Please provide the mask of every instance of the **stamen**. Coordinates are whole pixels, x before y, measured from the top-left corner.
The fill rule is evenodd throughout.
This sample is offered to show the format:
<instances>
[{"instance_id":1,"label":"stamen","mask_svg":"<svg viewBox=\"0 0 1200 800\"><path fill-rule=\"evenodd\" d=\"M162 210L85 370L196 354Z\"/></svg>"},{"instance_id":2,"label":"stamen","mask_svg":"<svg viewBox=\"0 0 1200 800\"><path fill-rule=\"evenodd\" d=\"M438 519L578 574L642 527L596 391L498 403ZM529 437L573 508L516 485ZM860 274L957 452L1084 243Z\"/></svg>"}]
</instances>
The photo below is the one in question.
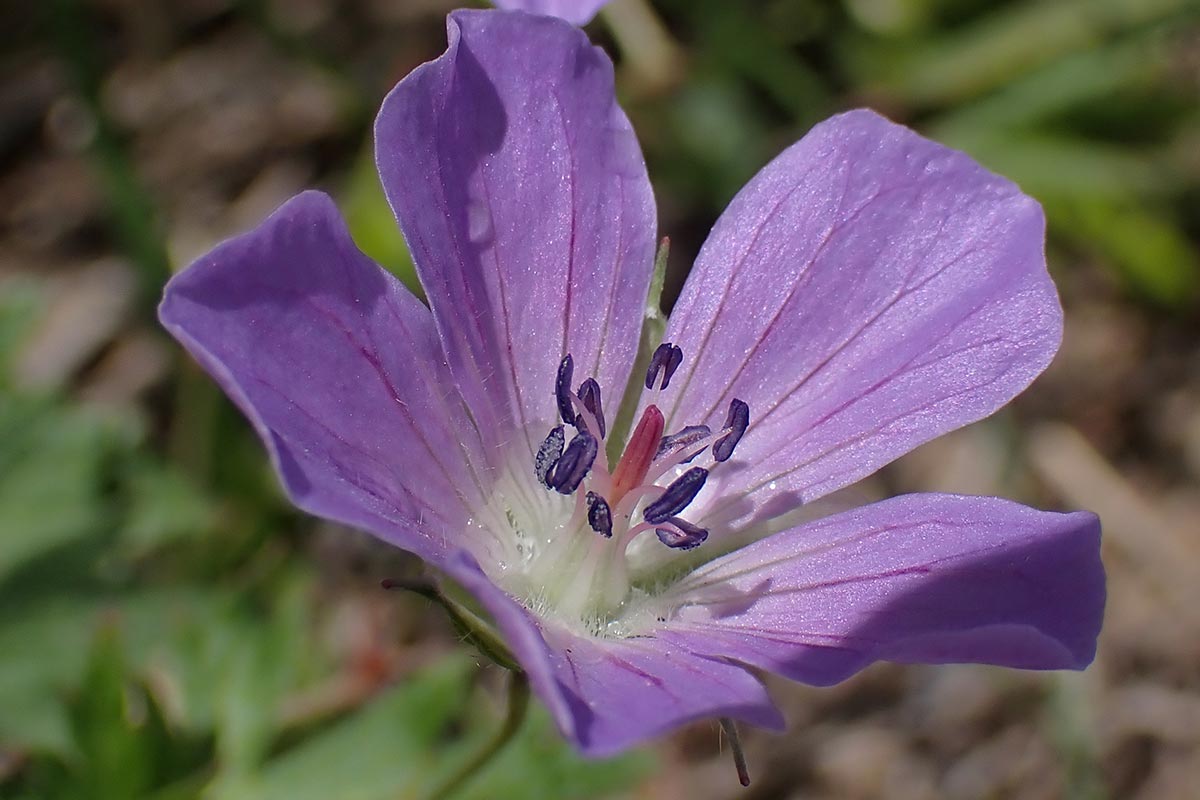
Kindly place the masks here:
<instances>
[{"instance_id":1,"label":"stamen","mask_svg":"<svg viewBox=\"0 0 1200 800\"><path fill-rule=\"evenodd\" d=\"M660 344L652 356L648 366L644 385L647 390L654 389L658 376L662 376L659 389L666 389L675 372L682 363L682 350L676 346L665 342Z\"/></svg>"},{"instance_id":2,"label":"stamen","mask_svg":"<svg viewBox=\"0 0 1200 800\"><path fill-rule=\"evenodd\" d=\"M666 521L670 524L655 528L656 535L663 544L674 549L685 550L691 550L703 543L708 537L708 530L692 524L678 517L672 517Z\"/></svg>"},{"instance_id":3,"label":"stamen","mask_svg":"<svg viewBox=\"0 0 1200 800\"><path fill-rule=\"evenodd\" d=\"M734 398L731 402L724 428L730 431L713 445L713 457L718 462L723 462L732 456L734 449L748 428L749 420L749 407L744 401Z\"/></svg>"},{"instance_id":4,"label":"stamen","mask_svg":"<svg viewBox=\"0 0 1200 800\"><path fill-rule=\"evenodd\" d=\"M643 516L646 521L655 525L664 521L684 510L692 501L703 487L709 472L702 467L693 467L669 485L658 499L646 506Z\"/></svg>"},{"instance_id":5,"label":"stamen","mask_svg":"<svg viewBox=\"0 0 1200 800\"><path fill-rule=\"evenodd\" d=\"M568 353L562 360L558 368L555 388L557 404L562 421L567 424L574 425L576 421L576 415L573 409L571 399L571 385L573 374L573 357Z\"/></svg>"},{"instance_id":6,"label":"stamen","mask_svg":"<svg viewBox=\"0 0 1200 800\"><path fill-rule=\"evenodd\" d=\"M677 433L665 436L661 439L655 456L655 460L674 450L685 450L711 435L711 429L705 425L694 425L685 427ZM679 463L688 463L703 451L702 447L693 455Z\"/></svg>"},{"instance_id":7,"label":"stamen","mask_svg":"<svg viewBox=\"0 0 1200 800\"><path fill-rule=\"evenodd\" d=\"M571 495L578 487L590 469L598 451L597 439L587 432L581 431L572 440L554 466L554 473L550 481L552 488L564 495Z\"/></svg>"},{"instance_id":8,"label":"stamen","mask_svg":"<svg viewBox=\"0 0 1200 800\"><path fill-rule=\"evenodd\" d=\"M600 439L606 436L606 425L602 407L600 386L594 378L589 378L580 385L577 395L584 405L595 417L599 428L598 432Z\"/></svg>"},{"instance_id":9,"label":"stamen","mask_svg":"<svg viewBox=\"0 0 1200 800\"><path fill-rule=\"evenodd\" d=\"M610 539L613 533L611 510L604 498L597 494L589 491L586 496L588 507L587 515L589 526L595 531Z\"/></svg>"},{"instance_id":10,"label":"stamen","mask_svg":"<svg viewBox=\"0 0 1200 800\"><path fill-rule=\"evenodd\" d=\"M552 429L549 434L540 446L535 459L535 473L540 483L547 489L551 489L550 474L562 456L565 438L563 426L559 425Z\"/></svg>"}]
</instances>

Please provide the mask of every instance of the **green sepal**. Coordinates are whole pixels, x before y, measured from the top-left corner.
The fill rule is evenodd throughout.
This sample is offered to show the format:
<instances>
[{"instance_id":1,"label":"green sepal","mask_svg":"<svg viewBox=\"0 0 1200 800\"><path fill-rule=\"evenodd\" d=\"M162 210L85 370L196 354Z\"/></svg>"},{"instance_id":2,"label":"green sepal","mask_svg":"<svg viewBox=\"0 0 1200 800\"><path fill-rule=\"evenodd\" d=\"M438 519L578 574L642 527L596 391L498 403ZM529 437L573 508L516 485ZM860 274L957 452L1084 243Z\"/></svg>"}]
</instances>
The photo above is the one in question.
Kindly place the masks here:
<instances>
[{"instance_id":1,"label":"green sepal","mask_svg":"<svg viewBox=\"0 0 1200 800\"><path fill-rule=\"evenodd\" d=\"M400 589L413 592L439 605L446 613L460 636L497 665L513 672L523 672L521 667L493 626L465 604L449 594L439 585L427 580L389 580L383 582L384 589Z\"/></svg>"},{"instance_id":2,"label":"green sepal","mask_svg":"<svg viewBox=\"0 0 1200 800\"><path fill-rule=\"evenodd\" d=\"M631 428L643 385L641 378L648 367L654 351L662 341L667 323L667 315L661 310L661 300L670 248L669 238L664 236L657 251L643 319L642 328L637 355L614 423L607 437L607 454L610 463L615 463L622 451Z\"/></svg>"}]
</instances>

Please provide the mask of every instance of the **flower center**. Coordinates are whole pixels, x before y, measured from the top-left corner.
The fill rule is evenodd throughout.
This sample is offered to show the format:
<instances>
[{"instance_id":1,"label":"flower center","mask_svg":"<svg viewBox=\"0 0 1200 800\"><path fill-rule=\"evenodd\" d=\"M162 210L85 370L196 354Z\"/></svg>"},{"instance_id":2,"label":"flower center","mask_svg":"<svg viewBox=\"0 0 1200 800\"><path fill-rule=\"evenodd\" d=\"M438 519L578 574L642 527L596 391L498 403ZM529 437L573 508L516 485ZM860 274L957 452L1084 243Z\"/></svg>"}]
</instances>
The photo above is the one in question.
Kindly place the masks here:
<instances>
[{"instance_id":1,"label":"flower center","mask_svg":"<svg viewBox=\"0 0 1200 800\"><path fill-rule=\"evenodd\" d=\"M701 546L709 531L680 517L699 494L713 468L730 457L749 424L749 408L744 401L732 399L724 427L714 432L707 425L692 425L665 436L665 418L655 401L668 386L684 357L680 348L667 342L657 348L648 367L644 385L652 394L614 469L609 469L604 442L607 433L600 385L590 376L572 391L573 359L569 353L559 365L555 389L561 423L549 432L534 458L534 473L544 490L575 499L574 511L526 568L526 593L545 612L597 626L618 613L631 591L626 552L634 539L652 530L663 545L682 551ZM711 449L711 464L681 469Z\"/></svg>"}]
</instances>

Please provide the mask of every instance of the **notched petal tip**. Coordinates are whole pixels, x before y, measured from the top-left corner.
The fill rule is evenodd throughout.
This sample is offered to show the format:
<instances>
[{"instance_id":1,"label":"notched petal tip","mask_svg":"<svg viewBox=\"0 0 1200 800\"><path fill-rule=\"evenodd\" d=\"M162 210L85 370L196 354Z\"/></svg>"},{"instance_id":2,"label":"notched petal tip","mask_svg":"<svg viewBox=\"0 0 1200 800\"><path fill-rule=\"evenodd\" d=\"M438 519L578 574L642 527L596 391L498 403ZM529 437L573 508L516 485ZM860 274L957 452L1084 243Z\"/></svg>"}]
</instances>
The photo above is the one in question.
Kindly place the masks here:
<instances>
[{"instance_id":1,"label":"notched petal tip","mask_svg":"<svg viewBox=\"0 0 1200 800\"><path fill-rule=\"evenodd\" d=\"M933 142L871 111L857 110L829 118L773 160L733 199L700 251L663 336L688 352L687 393L665 398L662 407L668 419L712 421L722 398L743 397L756 409L755 422L737 447L748 466L729 475L721 486L744 512L727 522L737 527L754 525L783 510L778 498L789 495L810 502L866 476L927 440L993 413L1023 390L1049 363L1061 340L1061 306L1045 265L1043 215L1012 181L990 172L964 154ZM714 317L712 297L723 297ZM714 455L725 457L729 439Z\"/></svg>"},{"instance_id":2,"label":"notched petal tip","mask_svg":"<svg viewBox=\"0 0 1200 800\"><path fill-rule=\"evenodd\" d=\"M391 543L436 561L445 544L424 532L424 522L452 527L468 513L470 459L479 455L475 441L459 434L466 421L444 398L454 393L428 310L389 275L358 250L331 199L320 192L306 192L287 201L254 229L223 242L170 280L158 312L162 323L213 377L248 418L268 450L288 497L308 512L368 530ZM423 459L425 469L412 469L412 458ZM453 445L442 437L455 430Z\"/></svg>"},{"instance_id":3,"label":"notched petal tip","mask_svg":"<svg viewBox=\"0 0 1200 800\"><path fill-rule=\"evenodd\" d=\"M610 0L494 0L496 6L501 9L526 12L560 18L574 25L584 26L593 19L598 12Z\"/></svg>"},{"instance_id":4,"label":"notched petal tip","mask_svg":"<svg viewBox=\"0 0 1200 800\"><path fill-rule=\"evenodd\" d=\"M636 136L616 101L612 62L580 30L559 19L525 13L461 9L449 15L447 52L411 72L385 98L375 125L375 154L383 188L407 242L464 401L496 447L529 436L528 423L557 415L570 425L575 421L563 391L552 397L556 366L569 346L576 366L612 393L624 388L636 353L653 261L655 216L652 191Z\"/></svg>"}]
</instances>

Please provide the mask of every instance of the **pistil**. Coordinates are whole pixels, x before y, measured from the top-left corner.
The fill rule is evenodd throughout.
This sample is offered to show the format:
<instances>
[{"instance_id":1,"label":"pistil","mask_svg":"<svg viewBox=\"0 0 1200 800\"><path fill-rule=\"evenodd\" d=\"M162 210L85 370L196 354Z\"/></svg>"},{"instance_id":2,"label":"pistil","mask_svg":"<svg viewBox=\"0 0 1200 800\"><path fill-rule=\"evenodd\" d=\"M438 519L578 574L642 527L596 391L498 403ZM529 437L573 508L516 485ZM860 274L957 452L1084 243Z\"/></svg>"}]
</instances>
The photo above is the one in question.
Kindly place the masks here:
<instances>
[{"instance_id":1,"label":"pistil","mask_svg":"<svg viewBox=\"0 0 1200 800\"><path fill-rule=\"evenodd\" d=\"M642 484L658 450L665 424L664 418L657 406L650 404L645 410L613 474L613 482L611 502L617 504L628 491Z\"/></svg>"},{"instance_id":2,"label":"pistil","mask_svg":"<svg viewBox=\"0 0 1200 800\"><path fill-rule=\"evenodd\" d=\"M574 512L550 535L523 572L526 596L566 619L594 622L613 614L625 601L630 591L626 551L633 539L652 530L663 545L678 550L689 550L705 542L709 531L680 517L701 492L712 468L729 459L749 425L749 408L742 400L732 400L724 426L715 432L705 425L693 425L664 437L665 420L657 401L684 359L681 349L665 342L655 352L645 375L648 403L613 471L609 472L603 444L607 431L599 382L589 376L573 391L574 364L569 354L559 363L555 388L557 410L562 423L552 429L536 453L534 471L542 486L563 495L576 495ZM668 486L658 484L666 473L692 461L711 448L711 466L694 466L676 474ZM567 426L577 431L568 444ZM634 521L640 507L641 519Z\"/></svg>"}]
</instances>

